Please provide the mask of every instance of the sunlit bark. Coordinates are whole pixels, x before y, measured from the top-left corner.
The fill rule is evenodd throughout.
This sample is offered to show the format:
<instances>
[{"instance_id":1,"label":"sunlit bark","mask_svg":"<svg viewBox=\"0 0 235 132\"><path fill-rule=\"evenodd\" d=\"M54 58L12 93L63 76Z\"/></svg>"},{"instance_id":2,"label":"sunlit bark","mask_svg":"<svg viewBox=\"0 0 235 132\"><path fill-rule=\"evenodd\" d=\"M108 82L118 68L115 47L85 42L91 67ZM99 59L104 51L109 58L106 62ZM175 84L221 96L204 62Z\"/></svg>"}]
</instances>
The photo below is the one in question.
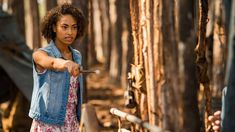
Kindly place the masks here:
<instances>
[{"instance_id":1,"label":"sunlit bark","mask_svg":"<svg viewBox=\"0 0 235 132\"><path fill-rule=\"evenodd\" d=\"M26 0L24 1L25 7L25 21L27 26L26 27L26 41L30 48L34 49L37 48L41 47L41 42L40 31L39 18L38 5L37 0Z\"/></svg>"},{"instance_id":2,"label":"sunlit bark","mask_svg":"<svg viewBox=\"0 0 235 132\"><path fill-rule=\"evenodd\" d=\"M57 5L57 0L46 0L46 10L48 11Z\"/></svg>"}]
</instances>

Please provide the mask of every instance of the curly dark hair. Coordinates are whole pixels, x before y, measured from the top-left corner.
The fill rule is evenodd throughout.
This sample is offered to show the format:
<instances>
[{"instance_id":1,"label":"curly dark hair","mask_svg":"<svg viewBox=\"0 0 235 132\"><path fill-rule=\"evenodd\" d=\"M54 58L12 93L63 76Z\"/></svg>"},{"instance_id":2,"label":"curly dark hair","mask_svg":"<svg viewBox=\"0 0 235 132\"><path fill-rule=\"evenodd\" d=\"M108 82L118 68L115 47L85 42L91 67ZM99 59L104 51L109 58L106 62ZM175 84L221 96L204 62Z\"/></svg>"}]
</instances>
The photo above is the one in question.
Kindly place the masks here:
<instances>
[{"instance_id":1,"label":"curly dark hair","mask_svg":"<svg viewBox=\"0 0 235 132\"><path fill-rule=\"evenodd\" d=\"M45 16L42 21L41 26L41 31L42 35L48 42L51 40L55 40L56 35L54 31L53 30L53 26L56 25L57 22L62 15L66 15L68 14L72 16L77 22L77 25L78 29L76 39L79 38L84 35L86 26L87 26L87 22L82 12L82 11L75 7L70 4L66 3L65 3L50 10Z\"/></svg>"}]
</instances>

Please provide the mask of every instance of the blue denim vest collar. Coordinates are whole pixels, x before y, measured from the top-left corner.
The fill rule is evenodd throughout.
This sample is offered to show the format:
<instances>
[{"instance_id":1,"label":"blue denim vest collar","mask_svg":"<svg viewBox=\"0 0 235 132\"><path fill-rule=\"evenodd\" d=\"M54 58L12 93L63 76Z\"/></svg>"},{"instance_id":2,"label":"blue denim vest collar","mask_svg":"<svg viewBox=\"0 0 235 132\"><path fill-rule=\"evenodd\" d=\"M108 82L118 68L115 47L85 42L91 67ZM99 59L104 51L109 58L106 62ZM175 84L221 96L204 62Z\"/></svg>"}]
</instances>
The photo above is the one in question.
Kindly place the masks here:
<instances>
[{"instance_id":1,"label":"blue denim vest collar","mask_svg":"<svg viewBox=\"0 0 235 132\"><path fill-rule=\"evenodd\" d=\"M49 46L50 44L52 52L54 56L54 57L59 58L63 57L62 56L60 52L56 46L55 45L54 41L50 41ZM79 51L75 51L71 46L68 46L70 51L72 52L72 56L75 61L80 59L77 57L79 56L74 55L76 54L74 53ZM80 56L80 53L79 54Z\"/></svg>"},{"instance_id":2,"label":"blue denim vest collar","mask_svg":"<svg viewBox=\"0 0 235 132\"><path fill-rule=\"evenodd\" d=\"M69 73L67 71L57 72L59 71L46 70L46 72L42 74L37 73L35 67L33 62L33 64L34 85L29 115L32 118L41 121L45 123L59 125L63 125L65 117L68 94L69 89L70 77ZM60 52L56 46L55 45L53 41L51 41L47 47L38 49L42 50L48 53L48 55L57 58L61 58L62 56ZM81 74L78 78L78 80L80 85L79 89L77 93L78 97L78 101L77 112L78 120L80 120L81 114L81 110L83 88L83 79ZM69 46L70 49L72 53L73 58L76 63L81 64L81 54L76 50Z\"/></svg>"}]
</instances>

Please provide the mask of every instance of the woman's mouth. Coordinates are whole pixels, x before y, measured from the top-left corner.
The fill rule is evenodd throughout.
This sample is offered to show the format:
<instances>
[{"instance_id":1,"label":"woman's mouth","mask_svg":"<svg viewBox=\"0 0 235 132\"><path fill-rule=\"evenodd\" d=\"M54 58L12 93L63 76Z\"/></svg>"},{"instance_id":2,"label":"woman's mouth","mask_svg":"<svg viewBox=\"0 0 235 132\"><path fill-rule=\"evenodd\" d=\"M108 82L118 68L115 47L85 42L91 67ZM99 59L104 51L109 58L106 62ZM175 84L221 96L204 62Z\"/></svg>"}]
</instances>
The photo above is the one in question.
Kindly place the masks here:
<instances>
[{"instance_id":1,"label":"woman's mouth","mask_svg":"<svg viewBox=\"0 0 235 132\"><path fill-rule=\"evenodd\" d=\"M73 41L73 37L65 37L65 40L70 42Z\"/></svg>"}]
</instances>

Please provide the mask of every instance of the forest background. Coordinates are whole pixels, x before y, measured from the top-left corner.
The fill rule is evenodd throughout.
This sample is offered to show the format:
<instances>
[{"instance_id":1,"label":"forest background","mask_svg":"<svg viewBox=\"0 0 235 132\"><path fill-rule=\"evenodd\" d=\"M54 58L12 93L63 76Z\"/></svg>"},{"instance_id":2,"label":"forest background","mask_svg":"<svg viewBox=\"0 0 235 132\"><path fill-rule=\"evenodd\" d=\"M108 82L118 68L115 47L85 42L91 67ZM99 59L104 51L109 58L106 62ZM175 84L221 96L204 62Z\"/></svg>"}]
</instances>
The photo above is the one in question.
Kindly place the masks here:
<instances>
[{"instance_id":1,"label":"forest background","mask_svg":"<svg viewBox=\"0 0 235 132\"><path fill-rule=\"evenodd\" d=\"M210 125L207 120L208 115L221 108L221 96L222 90L225 86L228 73L226 70L230 63L232 39L234 36L234 1L226 0L224 4L222 0L69 0L65 2L71 3L80 8L84 13L88 21L87 33L84 37L73 44L73 47L81 51L83 58L83 65L84 69L94 69L98 67L108 76L108 80L124 91L131 86L135 96L136 105L134 109L130 112L143 120L159 127L164 130L175 131L209 131ZM33 50L46 45L46 41L40 36L40 23L42 18L48 10L66 1L63 0L0 0L3 10L15 16L18 25L19 31L25 40L28 46ZM89 97L88 89L86 89L84 98L87 103ZM135 127L136 130L145 131L139 127ZM88 81L85 81L86 86L89 86Z\"/></svg>"}]
</instances>

